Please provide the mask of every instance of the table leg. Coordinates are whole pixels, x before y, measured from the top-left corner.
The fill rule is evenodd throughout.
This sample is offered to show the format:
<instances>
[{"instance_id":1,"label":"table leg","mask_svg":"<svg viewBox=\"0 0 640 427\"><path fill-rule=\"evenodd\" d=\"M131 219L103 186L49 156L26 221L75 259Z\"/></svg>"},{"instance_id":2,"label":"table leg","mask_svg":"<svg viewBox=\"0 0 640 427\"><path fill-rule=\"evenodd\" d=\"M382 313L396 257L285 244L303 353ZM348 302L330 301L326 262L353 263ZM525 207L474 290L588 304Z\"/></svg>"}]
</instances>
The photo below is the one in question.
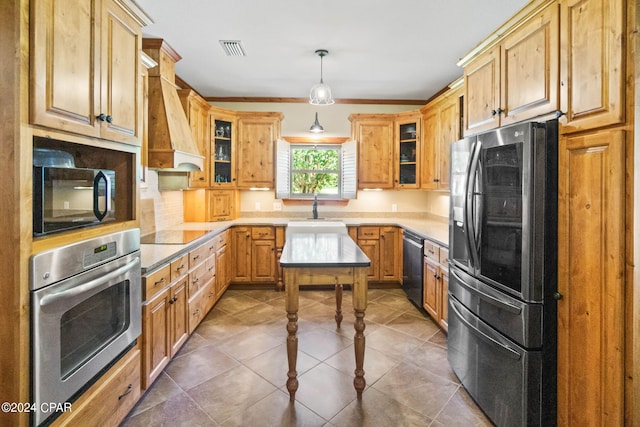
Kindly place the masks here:
<instances>
[{"instance_id":1,"label":"table leg","mask_svg":"<svg viewBox=\"0 0 640 427\"><path fill-rule=\"evenodd\" d=\"M297 331L298 327L297 320L298 322L299 295L299 285L296 272L288 269L284 269L285 301L288 322L286 327L288 334L286 343L288 363L288 370L286 386L289 393L291 402L295 401L295 394L298 388L298 383L296 367L297 363L298 344Z\"/></svg>"},{"instance_id":2,"label":"table leg","mask_svg":"<svg viewBox=\"0 0 640 427\"><path fill-rule=\"evenodd\" d=\"M354 386L356 390L358 399L362 399L362 393L366 385L363 366L364 362L365 340L364 332L365 328L364 319L365 312L367 305L367 268L354 268L353 300L355 319L354 327L355 331L354 342L356 368L355 371Z\"/></svg>"},{"instance_id":3,"label":"table leg","mask_svg":"<svg viewBox=\"0 0 640 427\"><path fill-rule=\"evenodd\" d=\"M343 320L343 316L341 308L342 307L343 285L339 282L336 276L335 290L336 304L336 311L335 318L338 330L341 325L341 321Z\"/></svg>"}]
</instances>

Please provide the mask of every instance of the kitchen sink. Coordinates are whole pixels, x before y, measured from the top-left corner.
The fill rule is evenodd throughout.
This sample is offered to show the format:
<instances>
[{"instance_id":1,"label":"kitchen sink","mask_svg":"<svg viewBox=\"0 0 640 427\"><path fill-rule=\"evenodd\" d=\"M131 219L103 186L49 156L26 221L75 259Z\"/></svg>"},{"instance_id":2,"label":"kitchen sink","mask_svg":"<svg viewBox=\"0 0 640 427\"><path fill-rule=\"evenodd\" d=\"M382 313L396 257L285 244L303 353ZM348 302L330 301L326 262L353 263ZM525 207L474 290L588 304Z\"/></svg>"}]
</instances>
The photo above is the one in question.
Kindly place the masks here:
<instances>
[{"instance_id":1,"label":"kitchen sink","mask_svg":"<svg viewBox=\"0 0 640 427\"><path fill-rule=\"evenodd\" d=\"M288 231L292 232L307 233L320 233L324 232L329 233L334 233L338 232L343 233L347 233L346 225L341 221L321 219L308 219L306 220L292 220L288 222L287 227Z\"/></svg>"}]
</instances>

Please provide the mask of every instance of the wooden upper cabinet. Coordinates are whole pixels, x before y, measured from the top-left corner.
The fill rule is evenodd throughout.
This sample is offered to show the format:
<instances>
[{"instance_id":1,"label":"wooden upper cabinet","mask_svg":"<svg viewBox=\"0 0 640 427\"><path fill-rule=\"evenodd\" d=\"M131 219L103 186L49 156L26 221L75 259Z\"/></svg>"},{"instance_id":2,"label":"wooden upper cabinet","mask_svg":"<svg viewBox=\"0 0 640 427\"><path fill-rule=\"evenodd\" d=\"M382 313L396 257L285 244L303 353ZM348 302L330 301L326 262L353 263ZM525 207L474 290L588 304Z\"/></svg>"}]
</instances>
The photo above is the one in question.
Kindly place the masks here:
<instances>
[{"instance_id":1,"label":"wooden upper cabinet","mask_svg":"<svg viewBox=\"0 0 640 427\"><path fill-rule=\"evenodd\" d=\"M625 0L561 0L560 4L561 10L561 34L560 41L563 53L560 65L561 97L561 110L567 115L561 119L561 132L570 132L623 123L625 119L625 48L624 44L625 24Z\"/></svg>"},{"instance_id":2,"label":"wooden upper cabinet","mask_svg":"<svg viewBox=\"0 0 640 427\"><path fill-rule=\"evenodd\" d=\"M417 111L412 111L407 113L401 113L396 116L395 129L395 163L397 167L395 169L395 186L399 189L415 189L420 187L420 169L421 157L420 153L421 145L421 114Z\"/></svg>"},{"instance_id":3,"label":"wooden upper cabinet","mask_svg":"<svg viewBox=\"0 0 640 427\"><path fill-rule=\"evenodd\" d=\"M358 157L358 189L374 188L394 189L394 115L380 114L352 114L349 118L352 123L352 138L357 141Z\"/></svg>"},{"instance_id":4,"label":"wooden upper cabinet","mask_svg":"<svg viewBox=\"0 0 640 427\"><path fill-rule=\"evenodd\" d=\"M179 96L190 126L192 135L200 153L204 158L202 171L189 172L189 188L205 188L209 186L210 166L210 155L211 151L210 146L210 137L209 114L210 105L194 91L190 89L184 89L178 91Z\"/></svg>"},{"instance_id":5,"label":"wooden upper cabinet","mask_svg":"<svg viewBox=\"0 0 640 427\"><path fill-rule=\"evenodd\" d=\"M499 46L495 46L467 65L464 70L465 88L465 134L473 134L500 126L499 115L496 111L499 107L500 97L500 65Z\"/></svg>"},{"instance_id":6,"label":"wooden upper cabinet","mask_svg":"<svg viewBox=\"0 0 640 427\"><path fill-rule=\"evenodd\" d=\"M449 190L450 162L450 145L461 138L461 109L463 88L452 85L452 88L421 109L423 125L422 146L422 160L421 167L422 171L421 188L431 190Z\"/></svg>"},{"instance_id":7,"label":"wooden upper cabinet","mask_svg":"<svg viewBox=\"0 0 640 427\"><path fill-rule=\"evenodd\" d=\"M552 2L524 19L516 28L506 28L502 31L506 36L467 62L463 58L465 81L465 134L473 134L486 130L520 121L558 110L559 106L558 86L559 78L559 9L556 2Z\"/></svg>"},{"instance_id":8,"label":"wooden upper cabinet","mask_svg":"<svg viewBox=\"0 0 640 427\"><path fill-rule=\"evenodd\" d=\"M281 113L238 113L238 139L236 147L237 155L237 188L264 187L273 188L275 184L275 144L280 135L280 125L283 117Z\"/></svg>"},{"instance_id":9,"label":"wooden upper cabinet","mask_svg":"<svg viewBox=\"0 0 640 427\"><path fill-rule=\"evenodd\" d=\"M236 148L237 120L235 111L226 110L216 107L212 107L210 111L210 116L209 121L210 125L211 151L208 161L210 170L209 182L212 187L236 188Z\"/></svg>"},{"instance_id":10,"label":"wooden upper cabinet","mask_svg":"<svg viewBox=\"0 0 640 427\"><path fill-rule=\"evenodd\" d=\"M32 3L31 96L31 123L84 135L137 145L141 144L142 120L142 90L140 76L141 27L150 21L143 13L124 0L65 1L37 0ZM127 3L126 11L118 3Z\"/></svg>"},{"instance_id":11,"label":"wooden upper cabinet","mask_svg":"<svg viewBox=\"0 0 640 427\"><path fill-rule=\"evenodd\" d=\"M501 45L501 98L500 102L501 116L501 125L506 125L554 111L559 109L558 88L559 62L559 11L558 6L555 2L549 5L504 39Z\"/></svg>"}]
</instances>

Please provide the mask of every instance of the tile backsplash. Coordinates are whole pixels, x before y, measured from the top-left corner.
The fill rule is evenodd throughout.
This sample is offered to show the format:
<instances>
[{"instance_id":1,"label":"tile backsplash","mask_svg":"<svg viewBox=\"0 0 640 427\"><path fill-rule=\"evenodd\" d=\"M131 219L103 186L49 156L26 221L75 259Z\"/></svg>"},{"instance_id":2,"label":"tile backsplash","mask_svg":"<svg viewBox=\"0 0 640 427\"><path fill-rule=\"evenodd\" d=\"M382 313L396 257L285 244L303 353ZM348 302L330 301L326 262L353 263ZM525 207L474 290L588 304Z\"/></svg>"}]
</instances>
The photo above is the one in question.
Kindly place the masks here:
<instances>
[{"instance_id":1,"label":"tile backsplash","mask_svg":"<svg viewBox=\"0 0 640 427\"><path fill-rule=\"evenodd\" d=\"M142 235L148 234L160 229L168 229L175 225L183 223L183 199L181 191L158 191L158 176L156 172L151 170L146 171L145 181L141 183L141 217L140 226Z\"/></svg>"}]
</instances>

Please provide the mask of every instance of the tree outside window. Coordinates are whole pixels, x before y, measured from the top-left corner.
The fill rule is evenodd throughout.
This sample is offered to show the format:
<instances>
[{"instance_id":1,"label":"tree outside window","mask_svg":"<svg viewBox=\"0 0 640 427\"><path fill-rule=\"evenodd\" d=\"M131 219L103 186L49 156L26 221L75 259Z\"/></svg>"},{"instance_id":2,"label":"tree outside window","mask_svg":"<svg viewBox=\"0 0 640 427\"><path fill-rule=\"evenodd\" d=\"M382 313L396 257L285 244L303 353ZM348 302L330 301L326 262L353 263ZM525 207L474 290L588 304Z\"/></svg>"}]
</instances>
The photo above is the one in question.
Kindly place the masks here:
<instances>
[{"instance_id":1,"label":"tree outside window","mask_svg":"<svg viewBox=\"0 0 640 427\"><path fill-rule=\"evenodd\" d=\"M340 197L341 180L340 169L340 147L332 146L304 145L291 145L291 176L291 195L294 197L308 197L317 193L319 197Z\"/></svg>"}]
</instances>

